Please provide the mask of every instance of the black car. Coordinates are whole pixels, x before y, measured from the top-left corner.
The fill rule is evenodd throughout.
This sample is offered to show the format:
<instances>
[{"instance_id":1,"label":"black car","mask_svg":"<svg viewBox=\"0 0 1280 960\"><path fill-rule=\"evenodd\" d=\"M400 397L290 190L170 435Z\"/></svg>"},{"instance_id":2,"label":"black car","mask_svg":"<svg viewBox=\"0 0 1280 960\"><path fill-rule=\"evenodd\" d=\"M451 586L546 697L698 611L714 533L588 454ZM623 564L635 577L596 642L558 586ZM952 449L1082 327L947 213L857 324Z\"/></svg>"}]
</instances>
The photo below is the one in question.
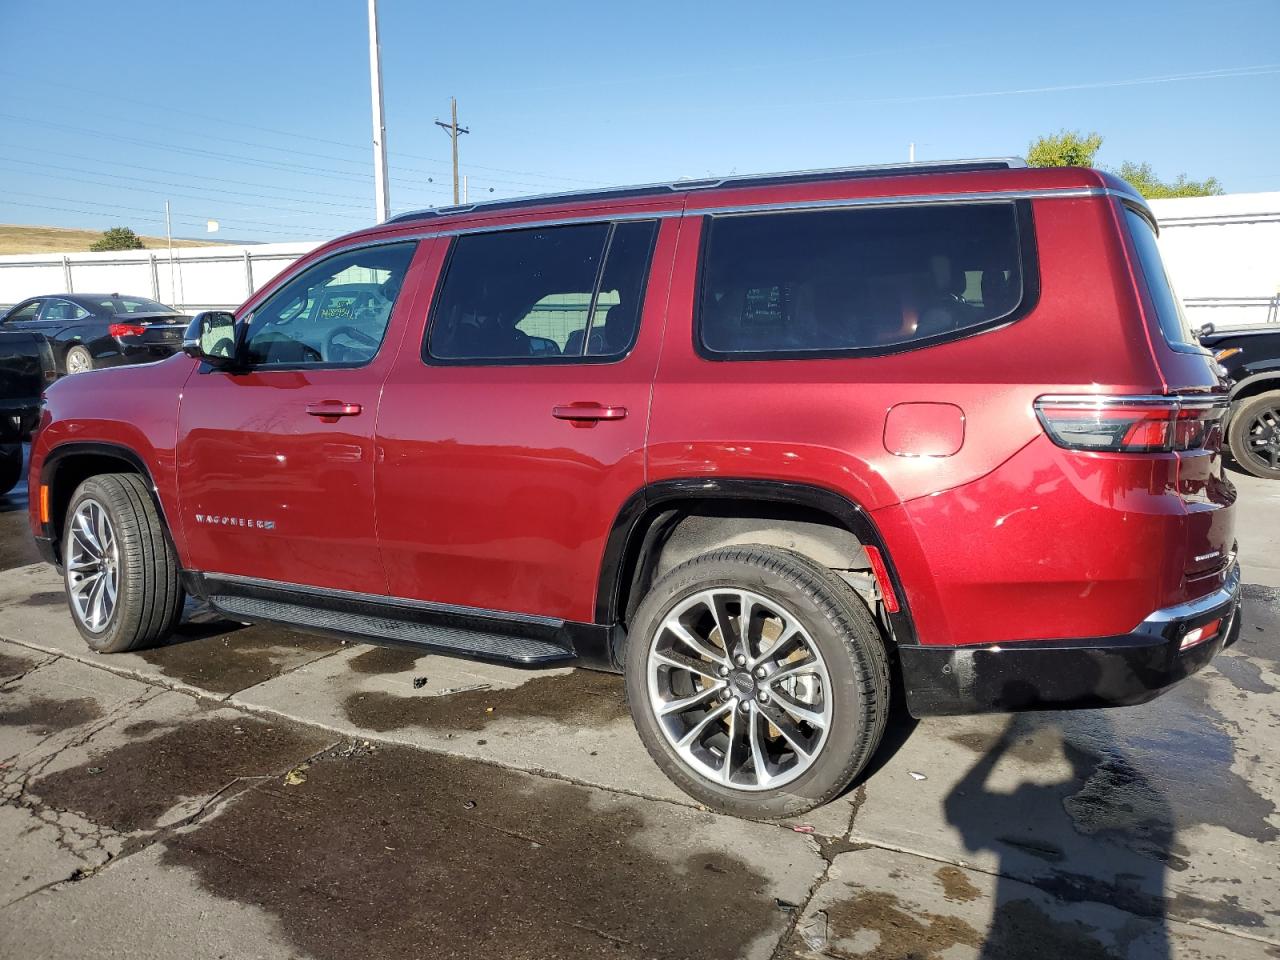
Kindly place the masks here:
<instances>
[{"instance_id":1,"label":"black car","mask_svg":"<svg viewBox=\"0 0 1280 960\"><path fill-rule=\"evenodd\" d=\"M154 361L169 356L181 348L183 336L190 318L173 308L147 298L114 294L64 294L40 296L19 303L0 318L0 331L26 330L43 334L51 345L59 374L74 374L101 367Z\"/></svg>"},{"instance_id":2,"label":"black car","mask_svg":"<svg viewBox=\"0 0 1280 960\"><path fill-rule=\"evenodd\" d=\"M1233 458L1241 468L1258 477L1280 480L1280 324L1268 324L1218 331L1208 324L1200 330L1200 343L1211 351L1232 382L1230 393L1232 403L1226 429L1226 438Z\"/></svg>"},{"instance_id":3,"label":"black car","mask_svg":"<svg viewBox=\"0 0 1280 960\"><path fill-rule=\"evenodd\" d=\"M26 331L12 331L0 326L0 497L11 490L21 479L23 458L22 444L30 438L40 417L42 392L56 377L53 355L47 339L37 333Z\"/></svg>"}]
</instances>

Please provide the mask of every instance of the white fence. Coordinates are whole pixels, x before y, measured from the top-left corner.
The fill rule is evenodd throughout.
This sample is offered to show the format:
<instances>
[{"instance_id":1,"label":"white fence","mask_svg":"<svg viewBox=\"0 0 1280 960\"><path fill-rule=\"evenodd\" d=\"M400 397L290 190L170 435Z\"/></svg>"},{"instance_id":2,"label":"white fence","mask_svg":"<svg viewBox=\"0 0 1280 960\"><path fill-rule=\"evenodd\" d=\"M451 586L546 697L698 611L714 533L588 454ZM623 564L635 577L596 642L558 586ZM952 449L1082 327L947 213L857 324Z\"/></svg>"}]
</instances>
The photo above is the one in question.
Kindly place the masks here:
<instances>
[{"instance_id":1,"label":"white fence","mask_svg":"<svg viewBox=\"0 0 1280 960\"><path fill-rule=\"evenodd\" d=\"M100 253L35 254L0 256L0 304L12 304L31 296L61 292L124 293L147 296L188 311L236 307L293 262L320 244L313 242L252 245L174 248L172 264L167 249Z\"/></svg>"},{"instance_id":2,"label":"white fence","mask_svg":"<svg viewBox=\"0 0 1280 960\"><path fill-rule=\"evenodd\" d=\"M1213 322L1218 328L1280 321L1280 192L1152 201L1151 205L1162 225L1160 244L1168 267L1194 325ZM79 253L0 256L0 305L12 304L31 296L59 292L114 292L144 294L189 311L237 306L295 260L319 245L314 242L175 249L173 264L164 250L105 253Z\"/></svg>"},{"instance_id":3,"label":"white fence","mask_svg":"<svg viewBox=\"0 0 1280 960\"><path fill-rule=\"evenodd\" d=\"M1280 191L1199 198L1156 200L1149 202L1161 225L1160 244L1164 261L1194 326L1209 322L1220 328L1280 321Z\"/></svg>"}]
</instances>

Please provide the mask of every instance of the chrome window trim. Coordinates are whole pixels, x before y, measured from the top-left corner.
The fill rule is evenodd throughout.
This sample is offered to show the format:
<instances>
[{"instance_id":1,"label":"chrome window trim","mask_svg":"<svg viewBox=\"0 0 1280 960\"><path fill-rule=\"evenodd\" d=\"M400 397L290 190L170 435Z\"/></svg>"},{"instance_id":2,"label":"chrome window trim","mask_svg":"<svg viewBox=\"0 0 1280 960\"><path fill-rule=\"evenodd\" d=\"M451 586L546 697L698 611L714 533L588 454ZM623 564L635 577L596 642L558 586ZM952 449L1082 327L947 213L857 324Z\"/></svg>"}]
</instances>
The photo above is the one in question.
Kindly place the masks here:
<instances>
[{"instance_id":1,"label":"chrome window trim","mask_svg":"<svg viewBox=\"0 0 1280 960\"><path fill-rule=\"evenodd\" d=\"M390 218L387 223L392 224L430 216L450 216L468 213L518 209L512 205L527 205L539 202L560 203L578 200L606 203L610 201L654 196L657 191L667 190L674 195L691 191L733 187L737 185L767 186L797 178L818 177L835 179L843 175L863 177L868 174L879 174L883 176L921 175L986 164L992 169L1022 169L1027 167L1026 160L1018 157L984 157L874 164L792 170L761 174L743 174L648 183L538 194L407 211Z\"/></svg>"},{"instance_id":2,"label":"chrome window trim","mask_svg":"<svg viewBox=\"0 0 1280 960\"><path fill-rule=\"evenodd\" d=\"M562 627L566 623L563 619L530 614L411 599L379 594L374 594L224 573L207 572L200 575L207 581L219 581L246 586L260 587L335 599L377 603L406 609L504 621L516 621L556 628Z\"/></svg>"},{"instance_id":3,"label":"chrome window trim","mask_svg":"<svg viewBox=\"0 0 1280 960\"><path fill-rule=\"evenodd\" d=\"M408 240L426 240L476 233L582 224L670 218L833 209L856 207L883 207L909 205L994 203L1021 200L1075 199L1095 197L1113 197L1154 218L1141 199L1125 192L1103 187L1079 187L977 192L952 194L922 194L850 198L831 198L809 201L795 201L612 213L605 211L545 219L529 218L494 224L465 225L452 228L404 232L388 237L376 237L346 245L336 252ZM512 216L524 216L513 211Z\"/></svg>"}]
</instances>

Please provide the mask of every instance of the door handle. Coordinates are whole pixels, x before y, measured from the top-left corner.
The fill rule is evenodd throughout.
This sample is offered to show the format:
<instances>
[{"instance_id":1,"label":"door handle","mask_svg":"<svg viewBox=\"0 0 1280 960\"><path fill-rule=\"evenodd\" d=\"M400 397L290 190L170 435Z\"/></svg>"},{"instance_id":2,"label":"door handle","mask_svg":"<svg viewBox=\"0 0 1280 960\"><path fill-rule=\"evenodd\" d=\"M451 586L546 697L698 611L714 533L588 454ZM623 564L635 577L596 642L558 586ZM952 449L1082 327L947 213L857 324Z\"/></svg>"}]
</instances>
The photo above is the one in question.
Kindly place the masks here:
<instances>
[{"instance_id":1,"label":"door handle","mask_svg":"<svg viewBox=\"0 0 1280 960\"><path fill-rule=\"evenodd\" d=\"M567 405L553 406L553 416L558 419L573 421L621 420L627 416L627 409L621 406L605 405L594 403L575 403Z\"/></svg>"},{"instance_id":2,"label":"door handle","mask_svg":"<svg viewBox=\"0 0 1280 960\"><path fill-rule=\"evenodd\" d=\"M334 418L359 415L362 410L361 404L334 400L313 401L307 404L305 410L308 415L326 418Z\"/></svg>"}]
</instances>

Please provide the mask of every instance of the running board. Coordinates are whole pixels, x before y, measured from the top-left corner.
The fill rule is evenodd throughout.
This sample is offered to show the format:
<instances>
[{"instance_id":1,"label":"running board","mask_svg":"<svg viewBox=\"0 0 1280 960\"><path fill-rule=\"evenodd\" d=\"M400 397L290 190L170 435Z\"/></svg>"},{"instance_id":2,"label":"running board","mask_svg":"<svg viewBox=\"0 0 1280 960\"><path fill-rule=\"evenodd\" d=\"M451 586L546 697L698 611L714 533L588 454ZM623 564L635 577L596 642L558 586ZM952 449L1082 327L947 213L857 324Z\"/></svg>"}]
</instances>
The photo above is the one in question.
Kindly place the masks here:
<instances>
[{"instance_id":1,"label":"running board","mask_svg":"<svg viewBox=\"0 0 1280 960\"><path fill-rule=\"evenodd\" d=\"M423 647L444 654L533 667L565 665L577 659L573 651L549 641L374 615L340 612L274 600L241 596L211 595L208 600L219 612L253 621L265 620L328 633Z\"/></svg>"},{"instance_id":2,"label":"running board","mask_svg":"<svg viewBox=\"0 0 1280 960\"><path fill-rule=\"evenodd\" d=\"M259 579L236 575L183 571L182 578L187 593L205 600L223 615L249 622L268 622L347 639L405 646L439 654L518 667L541 668L573 665L616 672L621 668L615 653L626 640L621 628L553 618Z\"/></svg>"}]
</instances>

